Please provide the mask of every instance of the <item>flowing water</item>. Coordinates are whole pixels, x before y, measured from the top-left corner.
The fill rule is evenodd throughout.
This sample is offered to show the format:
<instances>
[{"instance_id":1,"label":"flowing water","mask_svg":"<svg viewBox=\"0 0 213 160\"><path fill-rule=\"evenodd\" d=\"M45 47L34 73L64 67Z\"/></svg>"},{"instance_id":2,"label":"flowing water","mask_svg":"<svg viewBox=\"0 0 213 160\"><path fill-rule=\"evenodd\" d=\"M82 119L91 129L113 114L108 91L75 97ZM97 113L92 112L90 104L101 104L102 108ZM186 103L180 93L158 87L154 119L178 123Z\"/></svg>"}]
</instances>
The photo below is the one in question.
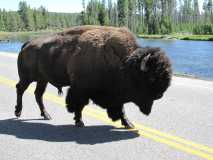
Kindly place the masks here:
<instances>
[{"instance_id":1,"label":"flowing water","mask_svg":"<svg viewBox=\"0 0 213 160\"><path fill-rule=\"evenodd\" d=\"M172 62L174 73L189 74L200 78L209 79L213 80L213 42L207 41L202 41L170 40L155 40L139 39L139 42L141 46L151 46L160 47L165 50Z\"/></svg>"}]
</instances>

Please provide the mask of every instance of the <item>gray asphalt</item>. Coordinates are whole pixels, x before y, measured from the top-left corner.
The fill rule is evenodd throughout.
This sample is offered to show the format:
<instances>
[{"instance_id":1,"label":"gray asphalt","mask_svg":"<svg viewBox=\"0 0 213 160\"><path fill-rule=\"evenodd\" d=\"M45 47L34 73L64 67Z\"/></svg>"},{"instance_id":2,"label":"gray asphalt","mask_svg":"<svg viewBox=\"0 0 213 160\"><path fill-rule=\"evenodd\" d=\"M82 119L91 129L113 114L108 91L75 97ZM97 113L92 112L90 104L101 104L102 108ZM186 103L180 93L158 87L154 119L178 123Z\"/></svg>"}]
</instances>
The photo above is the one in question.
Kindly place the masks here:
<instances>
[{"instance_id":1,"label":"gray asphalt","mask_svg":"<svg viewBox=\"0 0 213 160\"><path fill-rule=\"evenodd\" d=\"M172 140L167 137L163 137L164 140L160 141L142 135L135 132L117 128L110 124L105 122L100 119L84 115L83 118L86 124L86 128L75 128L73 125L73 115L68 113L63 106L54 103L54 102L45 100L46 107L53 119L49 121L41 119L38 107L32 94L26 93L23 99L23 113L21 119L15 119L14 114L14 107L16 99L15 89L0 82L0 160L98 160L116 160L120 159L125 160L137 160L141 159L148 160L188 160L213 159L213 82L186 78L174 77L171 86L161 100L155 102L151 115L148 117L139 112L138 107L131 103L125 105L126 113L130 120L156 130L161 133L168 133L177 137ZM18 81L16 62L16 57L5 53L0 53L0 77L4 77L8 79ZM200 147L196 148L176 141L178 137L182 138L188 142L206 146L211 151L203 150ZM56 95L58 90L48 84L47 92ZM96 110L104 111L95 105L91 107ZM175 146L171 146L167 141L175 142ZM196 154L201 152L208 156L206 157L199 154ZM157 132L156 137L161 137ZM64 88L64 94L66 94L66 88ZM180 144L183 147L176 147ZM189 151L183 148L188 147ZM195 151L190 151L191 148Z\"/></svg>"}]
</instances>

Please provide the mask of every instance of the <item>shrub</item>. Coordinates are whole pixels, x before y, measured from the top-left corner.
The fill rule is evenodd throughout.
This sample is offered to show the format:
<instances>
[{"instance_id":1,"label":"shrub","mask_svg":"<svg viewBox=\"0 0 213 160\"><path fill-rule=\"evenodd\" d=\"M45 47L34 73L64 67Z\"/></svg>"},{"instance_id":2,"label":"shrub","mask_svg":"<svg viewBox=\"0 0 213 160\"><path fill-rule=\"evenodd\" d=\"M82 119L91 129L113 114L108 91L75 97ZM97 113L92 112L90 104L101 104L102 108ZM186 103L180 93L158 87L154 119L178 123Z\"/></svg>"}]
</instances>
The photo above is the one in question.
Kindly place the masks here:
<instances>
[{"instance_id":1,"label":"shrub","mask_svg":"<svg viewBox=\"0 0 213 160\"><path fill-rule=\"evenodd\" d=\"M193 28L193 34L202 35L200 34L204 35L208 35L213 34L213 25L211 24L205 24L203 25L198 25Z\"/></svg>"}]
</instances>

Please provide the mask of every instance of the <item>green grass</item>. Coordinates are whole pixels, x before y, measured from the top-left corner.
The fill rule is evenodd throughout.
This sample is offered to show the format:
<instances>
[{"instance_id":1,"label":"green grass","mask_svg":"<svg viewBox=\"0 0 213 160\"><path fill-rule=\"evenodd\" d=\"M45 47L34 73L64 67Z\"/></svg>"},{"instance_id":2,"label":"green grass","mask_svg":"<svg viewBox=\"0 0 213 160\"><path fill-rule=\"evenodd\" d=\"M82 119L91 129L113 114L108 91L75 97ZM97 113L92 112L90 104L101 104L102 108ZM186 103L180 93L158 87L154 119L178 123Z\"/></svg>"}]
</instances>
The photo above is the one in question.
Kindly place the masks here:
<instances>
[{"instance_id":1,"label":"green grass","mask_svg":"<svg viewBox=\"0 0 213 160\"><path fill-rule=\"evenodd\" d=\"M33 38L36 37L47 34L52 33L54 33L59 31L61 30L42 30L44 31L39 31L21 32L0 32L0 40L12 40L25 41ZM179 34L161 35L144 35L140 34L136 36L140 37L138 38L153 39L171 39L188 40L194 40L209 41L213 41L213 35L197 35L183 34Z\"/></svg>"},{"instance_id":2,"label":"green grass","mask_svg":"<svg viewBox=\"0 0 213 160\"><path fill-rule=\"evenodd\" d=\"M60 30L46 30L42 31L38 31L36 33L36 31L20 32L0 32L0 40L9 40L14 41L12 40L16 41L18 40L19 41L25 41L33 38L36 37L47 34L52 33L58 32Z\"/></svg>"},{"instance_id":3,"label":"green grass","mask_svg":"<svg viewBox=\"0 0 213 160\"><path fill-rule=\"evenodd\" d=\"M189 78L198 79L198 77L194 75L185 73L183 73L176 72L172 74L175 76L180 77L185 77Z\"/></svg>"},{"instance_id":4,"label":"green grass","mask_svg":"<svg viewBox=\"0 0 213 160\"><path fill-rule=\"evenodd\" d=\"M138 35L139 38L152 39L172 39L187 40L192 40L207 41L213 41L213 35L193 35L177 34L173 34L169 35Z\"/></svg>"}]
</instances>

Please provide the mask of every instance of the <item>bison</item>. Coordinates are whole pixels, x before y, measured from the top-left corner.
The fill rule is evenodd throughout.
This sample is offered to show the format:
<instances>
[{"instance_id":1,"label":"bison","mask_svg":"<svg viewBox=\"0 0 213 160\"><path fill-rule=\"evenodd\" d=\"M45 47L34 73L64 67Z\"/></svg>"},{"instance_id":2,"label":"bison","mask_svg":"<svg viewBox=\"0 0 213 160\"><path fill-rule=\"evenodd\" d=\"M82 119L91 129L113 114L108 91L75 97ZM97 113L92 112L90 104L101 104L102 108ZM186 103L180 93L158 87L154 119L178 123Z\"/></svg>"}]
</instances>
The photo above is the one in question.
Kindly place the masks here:
<instances>
[{"instance_id":1,"label":"bison","mask_svg":"<svg viewBox=\"0 0 213 160\"><path fill-rule=\"evenodd\" d=\"M106 109L108 115L113 121L120 120L123 126L127 128L134 127L124 114L123 105L128 102L132 102L136 104L142 113L149 115L154 101L162 97L164 92L166 91L170 84L172 73L171 65L170 61L163 51L159 48L143 47L139 46L133 34L128 29L124 28L93 26L80 26L73 27L62 32L34 39L25 43L22 48L18 56L18 71L20 79L16 86L17 90L17 104L15 108L15 114L18 118L21 114L22 108L22 97L24 92L31 82L37 82L35 93L35 97L41 111L41 115L46 119L51 119L43 104L42 97L48 82L58 88L60 94L62 87L69 86L68 92L66 98L66 107L69 112L74 113L75 125L79 127L85 126L82 120L82 111L84 106L88 104L90 99L96 104Z\"/></svg>"}]
</instances>

